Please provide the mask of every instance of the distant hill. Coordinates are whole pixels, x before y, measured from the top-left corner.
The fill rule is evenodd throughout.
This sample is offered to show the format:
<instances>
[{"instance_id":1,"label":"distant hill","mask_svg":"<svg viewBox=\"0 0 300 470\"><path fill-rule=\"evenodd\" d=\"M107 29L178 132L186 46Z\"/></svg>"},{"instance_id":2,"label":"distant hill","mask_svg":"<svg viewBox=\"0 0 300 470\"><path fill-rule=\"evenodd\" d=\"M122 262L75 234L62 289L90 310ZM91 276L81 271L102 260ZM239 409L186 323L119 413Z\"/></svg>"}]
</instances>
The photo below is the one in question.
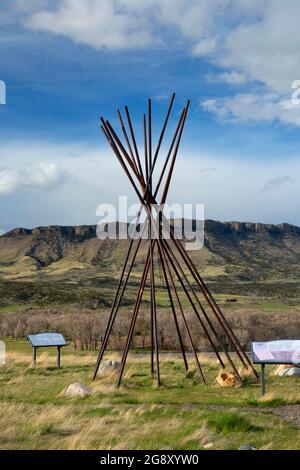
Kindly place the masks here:
<instances>
[{"instance_id":1,"label":"distant hill","mask_svg":"<svg viewBox=\"0 0 300 470\"><path fill-rule=\"evenodd\" d=\"M69 281L98 277L116 277L121 269L128 244L128 240L99 240L96 236L96 226L50 226L31 229L17 228L0 237L0 279L6 280L13 279L25 280L48 279L63 279ZM300 272L300 228L287 224L274 225L253 223L231 222L222 222L207 220L205 224L205 242L202 250L190 252L194 261L206 279L223 279L221 278L244 280L298 280ZM146 253L146 246L143 241L136 271L140 271L142 267L142 260Z\"/></svg>"}]
</instances>

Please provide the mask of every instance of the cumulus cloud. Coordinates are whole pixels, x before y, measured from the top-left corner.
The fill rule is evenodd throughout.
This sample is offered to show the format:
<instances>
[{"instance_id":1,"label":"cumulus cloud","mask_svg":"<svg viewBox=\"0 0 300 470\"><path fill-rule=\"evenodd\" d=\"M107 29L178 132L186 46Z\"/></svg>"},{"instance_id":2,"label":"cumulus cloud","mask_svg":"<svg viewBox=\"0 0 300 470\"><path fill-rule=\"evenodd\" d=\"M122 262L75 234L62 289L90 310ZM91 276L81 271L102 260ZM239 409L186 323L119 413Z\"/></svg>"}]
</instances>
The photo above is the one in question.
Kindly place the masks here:
<instances>
[{"instance_id":1,"label":"cumulus cloud","mask_svg":"<svg viewBox=\"0 0 300 470\"><path fill-rule=\"evenodd\" d=\"M217 46L217 39L215 38L207 38L200 41L193 47L193 51L194 55L199 57L209 55L216 50Z\"/></svg>"},{"instance_id":2,"label":"cumulus cloud","mask_svg":"<svg viewBox=\"0 0 300 470\"><path fill-rule=\"evenodd\" d=\"M249 80L247 76L243 73L236 71L233 70L231 71L218 74L209 74L207 75L207 79L208 81L217 82L223 82L232 85L239 85L244 84Z\"/></svg>"},{"instance_id":3,"label":"cumulus cloud","mask_svg":"<svg viewBox=\"0 0 300 470\"><path fill-rule=\"evenodd\" d=\"M24 20L24 24L27 28L38 31L43 31L66 36L74 41L86 44L97 49L103 48L120 49L135 47L142 47L149 44L154 39L143 23L142 17L137 18L133 11L126 9L126 5L122 6L122 2L118 2L109 0L88 0L84 1L80 0L62 0L57 9L53 10L49 9L34 13Z\"/></svg>"},{"instance_id":4,"label":"cumulus cloud","mask_svg":"<svg viewBox=\"0 0 300 470\"><path fill-rule=\"evenodd\" d=\"M249 90L254 83L256 91L260 85L260 93L242 96L238 94L224 102L219 100L214 103L208 103L207 109L220 118L220 106L225 104L225 120L249 122L275 120L299 126L299 111L287 105L291 97L291 83L299 78L300 50L298 46L300 39L300 30L299 26L300 6L299 0L290 0L286 2L279 0L100 0L39 0L35 2L31 0L18 0L14 2L4 0L5 7L0 17L0 23L6 21L20 23L29 30L49 33L66 37L76 43L82 43L97 49L107 48L112 49L141 48L161 44L169 48L176 47L170 41L175 30L187 51L196 57L207 60L221 70L214 78L234 86L240 86L247 83ZM250 118L245 119L243 107L250 100Z\"/></svg>"},{"instance_id":5,"label":"cumulus cloud","mask_svg":"<svg viewBox=\"0 0 300 470\"><path fill-rule=\"evenodd\" d=\"M300 106L292 103L291 99L285 99L275 93L241 93L233 96L221 98L213 98L201 101L201 106L208 111L214 114L219 121L227 123L255 123L258 121L264 122L271 121L275 122L280 121L289 124L300 126Z\"/></svg>"},{"instance_id":6,"label":"cumulus cloud","mask_svg":"<svg viewBox=\"0 0 300 470\"><path fill-rule=\"evenodd\" d=\"M293 180L289 176L279 175L278 176L267 181L261 190L260 193L263 193L276 190L281 188L284 184L289 183L291 183Z\"/></svg>"},{"instance_id":7,"label":"cumulus cloud","mask_svg":"<svg viewBox=\"0 0 300 470\"><path fill-rule=\"evenodd\" d=\"M123 0L60 0L55 3L49 1L41 8L23 15L22 22L25 27L31 30L61 35L67 37L77 43L83 43L91 47L98 49L102 48L119 49L144 47L165 41L164 34L165 28L176 28L186 38L191 41L191 51L197 56L206 56L216 50L218 41L215 32L215 19L221 15L232 0L185 0Z\"/></svg>"},{"instance_id":8,"label":"cumulus cloud","mask_svg":"<svg viewBox=\"0 0 300 470\"><path fill-rule=\"evenodd\" d=\"M274 90L282 92L289 88L291 80L297 78L300 53L298 46L300 38L298 20L300 13L300 4L298 0L291 0L287 3L279 0L147 0L60 0L56 2L45 1L36 3L39 7L33 8L30 1L26 15L23 0L16 3L23 12L22 21L27 28L66 36L76 42L82 42L92 47L99 48L105 47L112 48L142 47L153 43L154 38L164 39L164 27L176 27L184 37L190 40L193 53L197 56L210 55L217 64L232 71L232 75L228 75L228 79L238 80L242 77L234 74L241 73L266 84Z\"/></svg>"},{"instance_id":9,"label":"cumulus cloud","mask_svg":"<svg viewBox=\"0 0 300 470\"><path fill-rule=\"evenodd\" d=\"M7 195L17 191L22 188L27 187L50 189L59 185L64 180L64 172L59 168L57 164L53 163L44 162L25 168L4 168L0 170L0 195Z\"/></svg>"},{"instance_id":10,"label":"cumulus cloud","mask_svg":"<svg viewBox=\"0 0 300 470\"><path fill-rule=\"evenodd\" d=\"M265 84L271 89L279 93L284 93L290 90L291 82L299 76L299 69L300 50L298 46L300 38L299 20L300 10L300 4L298 0L291 0L284 2L277 0L264 1L264 8L260 11L260 15L251 22L247 22L246 18L240 23L238 27L229 32L225 37L224 50L219 60L220 65L232 68L237 67L252 78Z\"/></svg>"},{"instance_id":11,"label":"cumulus cloud","mask_svg":"<svg viewBox=\"0 0 300 470\"><path fill-rule=\"evenodd\" d=\"M15 17L16 21L21 23L28 29L62 35L77 43L83 43L95 48L106 48L119 49L148 46L157 40L166 41L165 28L176 28L190 43L190 51L197 56L210 56L214 63L227 69L227 79L232 83L240 82L243 75L259 81L269 86L273 91L286 92L290 87L291 80L296 79L298 75L300 29L298 22L300 11L300 4L298 0L290 0L286 2L279 0L145 0L85 0L40 0L33 2L32 0L11 2L4 0L6 7L2 15L2 19Z\"/></svg>"}]
</instances>

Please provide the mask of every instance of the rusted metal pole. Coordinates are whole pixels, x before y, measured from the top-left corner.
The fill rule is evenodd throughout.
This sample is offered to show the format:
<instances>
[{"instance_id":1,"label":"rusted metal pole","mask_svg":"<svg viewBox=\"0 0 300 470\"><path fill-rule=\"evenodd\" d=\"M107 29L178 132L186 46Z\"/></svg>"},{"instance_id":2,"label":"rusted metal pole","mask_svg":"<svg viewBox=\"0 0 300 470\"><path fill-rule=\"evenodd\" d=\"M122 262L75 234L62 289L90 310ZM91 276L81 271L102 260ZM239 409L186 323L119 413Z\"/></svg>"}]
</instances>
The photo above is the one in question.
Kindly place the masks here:
<instances>
[{"instance_id":1,"label":"rusted metal pole","mask_svg":"<svg viewBox=\"0 0 300 470\"><path fill-rule=\"evenodd\" d=\"M121 115L120 110L117 110L118 117L120 122L121 128L126 141L131 158L134 164L137 171L140 171L137 165L134 154L133 153L129 138Z\"/></svg>"},{"instance_id":2,"label":"rusted metal pole","mask_svg":"<svg viewBox=\"0 0 300 470\"><path fill-rule=\"evenodd\" d=\"M176 257L168 244L165 244L166 249L170 254L180 274L187 284L189 289L200 308L202 313L204 316L213 333L216 338L219 345L223 351L227 359L238 378L241 382L242 380L239 373L236 367L224 345L218 333L205 310L198 297L193 287L188 279ZM222 367L225 368L225 364L216 350L214 346L213 348ZM197 317L199 320L199 315L197 312ZM209 332L207 337L210 338Z\"/></svg>"},{"instance_id":3,"label":"rusted metal pole","mask_svg":"<svg viewBox=\"0 0 300 470\"><path fill-rule=\"evenodd\" d=\"M257 374L249 359L220 309L213 298L182 244L176 238L172 226L170 229L171 239L176 249L174 253L170 243L163 239L160 228L156 240L152 241L150 236L148 253L138 292L122 358L121 367L118 383L120 385L142 298L148 274L150 268L151 300L151 313L152 317L157 369L158 385L160 381L155 288L154 249L157 243L159 255L163 269L172 310L177 320L175 309L168 279L170 279L178 305L181 311L202 380L204 377L176 288L169 265L171 265L202 327L205 334L223 367L224 364L213 341L204 321L205 320L233 368L237 371L214 325L199 299L196 292L184 271L177 257L178 253L195 282L229 341L244 366L249 365L255 374ZM156 151L152 161L152 118L151 99L148 100L148 140L147 136L147 123L145 115L143 120L145 153L146 183L143 173L128 108L125 108L128 123L135 154L135 158L121 115L118 111L122 129L129 151L128 153L109 122L102 119L102 130L112 148L135 191L141 203L141 207L145 208L148 214L150 222L150 235L152 235L151 226L151 221L154 220L151 209L151 205L155 205L159 217L160 208L166 201L185 122L189 106L189 100L181 115L154 194L152 192L152 175L175 95L172 95L166 118L161 132ZM116 297L113 315L110 319L105 337L107 343L114 319L127 284L125 279L121 295ZM171 161L160 205L157 210L156 197L170 159ZM202 319L194 303L192 296L200 309L204 318ZM142 193L138 189L131 172L136 178L141 189ZM104 352L106 345L100 352ZM154 223L154 230L157 231ZM125 265L127 266L128 258Z\"/></svg>"},{"instance_id":4,"label":"rusted metal pole","mask_svg":"<svg viewBox=\"0 0 300 470\"><path fill-rule=\"evenodd\" d=\"M159 362L158 339L158 335L157 316L156 307L155 284L155 280L154 261L152 239L152 230L151 228L152 224L149 216L149 232L150 236L149 240L150 256L150 271L151 293L151 310L152 314L151 315L153 322L153 333L155 353L156 363L157 385L160 386L160 367ZM151 212L151 207L150 210Z\"/></svg>"},{"instance_id":5,"label":"rusted metal pole","mask_svg":"<svg viewBox=\"0 0 300 470\"><path fill-rule=\"evenodd\" d=\"M164 278L167 290L171 308L175 324L178 337L181 351L183 358L184 364L187 371L188 369L188 363L186 357L184 345L181 335L178 321L174 304L168 279L168 275L167 274L165 265L165 261L160 243L158 241L158 247L159 255L163 273Z\"/></svg>"},{"instance_id":6,"label":"rusted metal pole","mask_svg":"<svg viewBox=\"0 0 300 470\"><path fill-rule=\"evenodd\" d=\"M148 157L148 152L147 133L147 127L146 120L146 116L144 113L143 118L143 122L144 140L144 152L145 168L146 180L148 183L149 176Z\"/></svg>"},{"instance_id":7,"label":"rusted metal pole","mask_svg":"<svg viewBox=\"0 0 300 470\"><path fill-rule=\"evenodd\" d=\"M166 200L170 184L177 155L182 135L186 118L188 112L190 101L188 101L186 105L182 122L180 126L180 129L175 147L173 157L171 163L171 165L167 179L164 190L161 203L164 204Z\"/></svg>"},{"instance_id":8,"label":"rusted metal pole","mask_svg":"<svg viewBox=\"0 0 300 470\"><path fill-rule=\"evenodd\" d=\"M205 334L222 367L225 368L224 364L217 350L203 321L200 316L194 303L190 295L188 290L185 285L179 272L168 250L166 250L166 253L173 269L189 301L189 302L193 309ZM166 246L165 243L164 246Z\"/></svg>"},{"instance_id":9,"label":"rusted metal pole","mask_svg":"<svg viewBox=\"0 0 300 470\"><path fill-rule=\"evenodd\" d=\"M127 261L123 268L122 275L120 278L118 286L116 295L112 306L111 311L106 330L101 346L98 356L93 377L93 382L97 375L98 370L103 357L104 352L106 348L111 331L116 317L128 282L135 260L141 244L142 239L141 237L138 241L133 257L126 276L118 301L117 300L118 296L121 286L123 277L125 272ZM130 251L128 249L126 260L128 261ZM132 240L130 245L132 246L133 240Z\"/></svg>"},{"instance_id":10,"label":"rusted metal pole","mask_svg":"<svg viewBox=\"0 0 300 470\"><path fill-rule=\"evenodd\" d=\"M136 158L142 179L144 180L143 170L142 169L141 162L137 146L133 129L130 116L129 111L127 106L125 106L125 111L130 131L131 137L133 144L135 152Z\"/></svg>"},{"instance_id":11,"label":"rusted metal pole","mask_svg":"<svg viewBox=\"0 0 300 470\"><path fill-rule=\"evenodd\" d=\"M176 130L172 139L171 144L164 163L156 188L154 194L154 199L156 199L160 186L166 170L173 148L177 138L178 133L181 127L182 121L184 117L185 113L185 107L182 111Z\"/></svg>"},{"instance_id":12,"label":"rusted metal pole","mask_svg":"<svg viewBox=\"0 0 300 470\"><path fill-rule=\"evenodd\" d=\"M119 375L117 382L117 386L119 387L121 382L126 362L127 357L134 330L135 325L139 310L140 305L142 298L149 269L150 265L150 254L145 263L144 268L137 295L131 322L124 349L122 357Z\"/></svg>"},{"instance_id":13,"label":"rusted metal pole","mask_svg":"<svg viewBox=\"0 0 300 470\"><path fill-rule=\"evenodd\" d=\"M161 253L165 260L165 263L168 273L178 305L184 322L185 327L189 340L190 344L195 360L199 374L203 382L204 383L205 383L205 379L200 362L198 356L188 324L185 316L175 284L167 259L166 259L163 245L161 245Z\"/></svg>"},{"instance_id":14,"label":"rusted metal pole","mask_svg":"<svg viewBox=\"0 0 300 470\"><path fill-rule=\"evenodd\" d=\"M191 264L189 257L186 257L186 252L180 243L171 232L171 237L174 242L176 247L181 255L185 263L197 284L211 308L212 311L218 320L220 324L225 332L233 348L244 366L244 367L248 368L246 362L246 361L251 364L250 366L256 376L258 374L253 367L249 359L236 337L233 331L228 324L224 319L225 317L219 313L220 309L215 307L210 298L206 290L206 287L204 283L200 283L197 275L197 271L195 267Z\"/></svg>"},{"instance_id":15,"label":"rusted metal pole","mask_svg":"<svg viewBox=\"0 0 300 470\"><path fill-rule=\"evenodd\" d=\"M179 134L175 148L171 166L163 195L163 200L167 199L166 198L169 187L170 181L172 174L177 153L183 129L184 123L186 116L189 104L188 102L187 107L186 107ZM122 147L121 148L126 158L126 153ZM109 131L113 131L110 129L109 127ZM153 310L153 305L152 307L152 312ZM222 362L221 360L220 358L220 362Z\"/></svg>"},{"instance_id":16,"label":"rusted metal pole","mask_svg":"<svg viewBox=\"0 0 300 470\"><path fill-rule=\"evenodd\" d=\"M150 177L149 185L149 189L151 193L152 191L152 171L151 173L152 165L152 113L151 104L151 100L149 97L148 102L148 152L149 166L150 172L149 179Z\"/></svg>"}]
</instances>

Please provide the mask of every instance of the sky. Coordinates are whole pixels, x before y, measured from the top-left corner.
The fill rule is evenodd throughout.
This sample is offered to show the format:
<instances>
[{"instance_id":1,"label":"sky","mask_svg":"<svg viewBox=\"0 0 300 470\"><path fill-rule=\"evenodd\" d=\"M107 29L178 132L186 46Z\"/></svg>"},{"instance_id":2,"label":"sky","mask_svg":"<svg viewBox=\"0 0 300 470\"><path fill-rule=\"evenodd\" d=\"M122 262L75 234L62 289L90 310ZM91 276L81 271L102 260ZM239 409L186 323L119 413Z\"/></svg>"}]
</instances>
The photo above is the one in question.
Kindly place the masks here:
<instances>
[{"instance_id":1,"label":"sky","mask_svg":"<svg viewBox=\"0 0 300 470\"><path fill-rule=\"evenodd\" d=\"M0 106L0 234L15 227L29 227L58 224L65 225L97 223L96 207L102 203L117 204L118 195L128 194L130 204L137 200L123 172L99 130L99 117L103 116L117 126L116 109L128 105L138 137L141 132L142 115L147 110L147 98L152 97L155 143L172 93L176 92L174 107L160 157L162 162L182 107L187 99L192 100L169 194L169 202L204 203L206 218L267 223L289 223L300 225L299 203L300 195L299 175L300 163L300 30L298 22L300 15L300 1L294 0L142 0L0 0L0 101L5 90L6 102Z\"/></svg>"}]
</instances>

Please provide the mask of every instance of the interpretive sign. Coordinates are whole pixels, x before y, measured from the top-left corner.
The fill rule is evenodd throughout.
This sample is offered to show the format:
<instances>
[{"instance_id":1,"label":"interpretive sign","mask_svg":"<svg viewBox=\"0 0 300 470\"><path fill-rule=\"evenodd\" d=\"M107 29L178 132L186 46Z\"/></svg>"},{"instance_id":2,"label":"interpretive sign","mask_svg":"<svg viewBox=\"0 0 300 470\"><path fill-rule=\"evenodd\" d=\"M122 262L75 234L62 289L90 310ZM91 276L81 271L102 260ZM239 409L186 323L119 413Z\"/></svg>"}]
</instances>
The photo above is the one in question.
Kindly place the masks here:
<instances>
[{"instance_id":1,"label":"interpretive sign","mask_svg":"<svg viewBox=\"0 0 300 470\"><path fill-rule=\"evenodd\" d=\"M297 365L300 364L300 340L277 340L279 341L263 342L252 342L253 362L259 364L259 363L272 364L293 364Z\"/></svg>"},{"instance_id":2,"label":"interpretive sign","mask_svg":"<svg viewBox=\"0 0 300 470\"><path fill-rule=\"evenodd\" d=\"M300 340L276 340L278 341L262 342L252 342L252 348L253 364L261 364L261 383L262 395L266 394L265 393L265 365L280 364L293 364L296 366L300 365Z\"/></svg>"},{"instance_id":3,"label":"interpretive sign","mask_svg":"<svg viewBox=\"0 0 300 470\"><path fill-rule=\"evenodd\" d=\"M28 334L28 339L33 347L49 347L66 346L67 344L62 334L58 333L39 333L41 334L29 335Z\"/></svg>"},{"instance_id":4,"label":"interpretive sign","mask_svg":"<svg viewBox=\"0 0 300 470\"><path fill-rule=\"evenodd\" d=\"M37 349L43 347L57 347L57 367L60 367L60 351L61 347L66 346L67 343L63 335L59 333L39 333L41 334L28 335L28 339L31 344L33 348L33 364L36 365L36 357Z\"/></svg>"}]
</instances>

